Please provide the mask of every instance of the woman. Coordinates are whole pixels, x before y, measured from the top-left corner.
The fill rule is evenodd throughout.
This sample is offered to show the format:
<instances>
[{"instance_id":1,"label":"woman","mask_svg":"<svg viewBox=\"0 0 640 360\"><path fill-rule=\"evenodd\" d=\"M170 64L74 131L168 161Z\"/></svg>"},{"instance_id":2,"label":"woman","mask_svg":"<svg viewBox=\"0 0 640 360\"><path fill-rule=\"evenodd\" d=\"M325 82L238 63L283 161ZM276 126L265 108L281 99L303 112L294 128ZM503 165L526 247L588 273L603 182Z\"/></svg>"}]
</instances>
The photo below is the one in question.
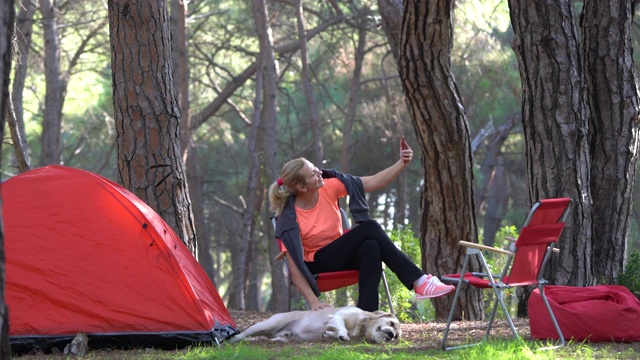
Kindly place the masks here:
<instances>
[{"instance_id":1,"label":"woman","mask_svg":"<svg viewBox=\"0 0 640 360\"><path fill-rule=\"evenodd\" d=\"M311 273L339 271L355 269L360 271L358 307L366 311L375 311L379 308L378 290L381 279L383 263L398 276L399 280L409 289L414 289L418 300L446 295L456 288L452 285L443 285L437 277L425 274L403 253L395 246L379 223L370 219L364 193L374 191L389 185L412 160L413 151L402 139L400 150L400 158L396 163L372 176L359 177L340 173L334 170L320 170L304 158L293 159L283 166L280 179L269 187L269 196L272 210L278 218L275 235L281 239L287 248L289 267L293 282L314 311L330 306L317 298L320 294ZM348 195L351 214L356 225L348 232L343 232L338 199Z\"/></svg>"}]
</instances>

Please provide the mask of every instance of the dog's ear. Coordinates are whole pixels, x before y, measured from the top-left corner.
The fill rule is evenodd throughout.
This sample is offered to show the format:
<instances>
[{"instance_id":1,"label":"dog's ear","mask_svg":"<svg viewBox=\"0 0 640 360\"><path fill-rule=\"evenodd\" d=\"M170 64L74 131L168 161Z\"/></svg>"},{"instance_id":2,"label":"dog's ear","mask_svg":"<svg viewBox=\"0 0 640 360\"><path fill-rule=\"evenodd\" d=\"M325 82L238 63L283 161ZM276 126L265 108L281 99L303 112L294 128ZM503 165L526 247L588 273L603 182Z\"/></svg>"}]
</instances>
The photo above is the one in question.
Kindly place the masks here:
<instances>
[{"instance_id":1,"label":"dog's ear","mask_svg":"<svg viewBox=\"0 0 640 360\"><path fill-rule=\"evenodd\" d=\"M365 322L366 322L373 318L374 316L374 314L370 312L363 312L358 315L356 320L356 324L361 325Z\"/></svg>"},{"instance_id":2,"label":"dog's ear","mask_svg":"<svg viewBox=\"0 0 640 360\"><path fill-rule=\"evenodd\" d=\"M358 314L351 326L347 325L353 332L353 336L359 335L364 329L369 321L374 318L374 314L370 312L363 312L359 314ZM345 319L345 323L349 320Z\"/></svg>"},{"instance_id":3,"label":"dog's ear","mask_svg":"<svg viewBox=\"0 0 640 360\"><path fill-rule=\"evenodd\" d=\"M373 312L373 314L372 318L377 319L377 318L390 317L395 317L394 315L388 312L380 311L381 310L377 310Z\"/></svg>"}]
</instances>

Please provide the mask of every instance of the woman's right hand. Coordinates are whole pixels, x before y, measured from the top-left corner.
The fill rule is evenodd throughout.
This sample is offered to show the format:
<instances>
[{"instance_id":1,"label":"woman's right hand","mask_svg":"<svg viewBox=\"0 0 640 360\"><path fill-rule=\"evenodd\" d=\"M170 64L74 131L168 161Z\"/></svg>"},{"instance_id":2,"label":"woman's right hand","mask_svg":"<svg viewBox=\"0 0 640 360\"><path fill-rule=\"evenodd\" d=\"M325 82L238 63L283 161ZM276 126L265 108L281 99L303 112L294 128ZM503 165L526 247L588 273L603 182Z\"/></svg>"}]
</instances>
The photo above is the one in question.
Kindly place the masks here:
<instances>
[{"instance_id":1,"label":"woman's right hand","mask_svg":"<svg viewBox=\"0 0 640 360\"><path fill-rule=\"evenodd\" d=\"M315 301L309 303L311 310L316 311L320 310L324 308L331 307L331 305L325 303L319 300Z\"/></svg>"}]
</instances>

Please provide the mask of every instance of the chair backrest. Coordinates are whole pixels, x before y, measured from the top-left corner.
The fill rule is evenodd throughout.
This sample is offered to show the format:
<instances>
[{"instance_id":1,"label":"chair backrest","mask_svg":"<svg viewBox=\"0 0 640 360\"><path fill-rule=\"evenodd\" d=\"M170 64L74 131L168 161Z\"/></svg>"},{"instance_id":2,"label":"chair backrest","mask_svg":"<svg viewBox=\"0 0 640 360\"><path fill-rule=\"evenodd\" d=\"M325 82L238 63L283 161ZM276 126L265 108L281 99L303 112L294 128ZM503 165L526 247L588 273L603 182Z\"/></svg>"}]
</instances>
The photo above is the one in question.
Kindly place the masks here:
<instances>
[{"instance_id":1,"label":"chair backrest","mask_svg":"<svg viewBox=\"0 0 640 360\"><path fill-rule=\"evenodd\" d=\"M507 282L510 285L532 285L538 283L540 276L554 245L558 240L564 228L564 220L568 214L571 201L569 198L558 198L556 199L543 199L534 204L515 244L516 252Z\"/></svg>"}]
</instances>

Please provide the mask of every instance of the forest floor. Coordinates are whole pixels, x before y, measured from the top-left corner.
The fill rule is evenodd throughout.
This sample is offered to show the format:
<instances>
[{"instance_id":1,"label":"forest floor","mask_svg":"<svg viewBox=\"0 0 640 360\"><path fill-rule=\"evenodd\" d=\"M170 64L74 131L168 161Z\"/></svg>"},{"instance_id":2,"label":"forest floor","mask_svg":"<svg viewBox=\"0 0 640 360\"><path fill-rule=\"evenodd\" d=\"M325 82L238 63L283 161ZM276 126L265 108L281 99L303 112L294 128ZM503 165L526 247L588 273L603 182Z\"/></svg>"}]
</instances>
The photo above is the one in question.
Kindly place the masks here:
<instances>
[{"instance_id":1,"label":"forest floor","mask_svg":"<svg viewBox=\"0 0 640 360\"><path fill-rule=\"evenodd\" d=\"M444 329L446 324L442 322L429 322L427 323L405 323L401 324L403 342L407 345L402 351L411 352L416 352L436 349L440 349ZM467 343L471 339L482 340L486 327L486 322L480 321L464 321L453 323L448 338L448 346ZM230 310L230 314L235 321L238 330L242 331L254 324L267 319L273 314L267 312L241 311ZM627 351L631 348L636 354L640 354L640 342L635 343L592 343L588 345L594 349L606 349L605 353L614 354ZM132 359L136 358L135 352L130 352L123 350L91 350L87 357L95 359ZM506 321L498 320L491 331L491 339L512 340L513 336ZM291 346L291 344L271 341L265 338L258 337L243 340L276 351ZM526 341L531 340L529 324L527 319L518 318L513 320L518 334ZM28 354L17 358L24 360L38 360L56 358L67 358L62 355ZM309 342L308 346L318 346L320 342ZM301 343L297 343L296 347L305 346Z\"/></svg>"}]
</instances>

